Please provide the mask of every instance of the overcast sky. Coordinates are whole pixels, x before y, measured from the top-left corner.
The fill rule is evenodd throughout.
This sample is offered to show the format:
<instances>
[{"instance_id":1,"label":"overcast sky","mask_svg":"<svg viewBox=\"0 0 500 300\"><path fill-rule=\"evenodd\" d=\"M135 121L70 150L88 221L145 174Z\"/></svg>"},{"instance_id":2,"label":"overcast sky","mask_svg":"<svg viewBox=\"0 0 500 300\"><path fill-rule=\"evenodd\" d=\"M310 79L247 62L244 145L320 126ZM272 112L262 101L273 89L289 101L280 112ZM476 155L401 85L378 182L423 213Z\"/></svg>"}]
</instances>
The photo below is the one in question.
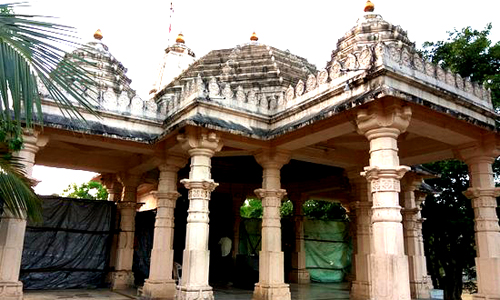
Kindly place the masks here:
<instances>
[{"instance_id":1,"label":"overcast sky","mask_svg":"<svg viewBox=\"0 0 500 300\"><path fill-rule=\"evenodd\" d=\"M101 29L104 37L102 41L108 46L110 51L128 70L127 74L132 80L132 86L144 100L157 77L156 72L165 48L174 42L178 32L183 32L187 46L193 50L198 58L215 49L230 48L249 41L250 34L255 30L261 42L306 58L320 68L324 68L338 39L356 24L357 19L363 14L365 0L310 0L306 1L262 0L245 1L225 0L193 0L173 1L174 13L170 20L170 1L148 0L139 1L95 0L76 1L64 0L33 0L30 7L18 12L58 17L53 21L77 28L81 42L91 41L97 28ZM446 31L471 26L476 29L483 29L490 21L493 25L491 39L495 42L500 41L499 0L452 1L448 0L429 0L413 1L391 0L373 0L377 12L388 22L400 26L408 32L410 40L415 41L419 48L424 41L443 40L447 38ZM51 193L51 188L47 178L56 176L44 176L42 171L47 193ZM94 175L88 174L79 181L90 179ZM169 23L172 23L172 32L169 36ZM61 189L53 187L55 193Z\"/></svg>"}]
</instances>

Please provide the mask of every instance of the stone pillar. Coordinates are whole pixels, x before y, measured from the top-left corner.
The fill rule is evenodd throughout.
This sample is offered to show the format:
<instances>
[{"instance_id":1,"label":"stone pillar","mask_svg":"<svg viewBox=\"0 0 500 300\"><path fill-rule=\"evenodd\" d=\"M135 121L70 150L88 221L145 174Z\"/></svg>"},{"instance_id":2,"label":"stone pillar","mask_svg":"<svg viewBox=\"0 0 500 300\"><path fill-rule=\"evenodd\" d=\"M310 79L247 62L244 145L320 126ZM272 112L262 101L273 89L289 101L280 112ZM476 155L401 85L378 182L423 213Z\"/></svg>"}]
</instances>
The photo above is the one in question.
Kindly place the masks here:
<instances>
[{"instance_id":1,"label":"stone pillar","mask_svg":"<svg viewBox=\"0 0 500 300\"><path fill-rule=\"evenodd\" d=\"M419 218L416 224L416 229L418 237L418 253L422 253L422 262L421 267L422 281L425 282L426 288L429 292L429 299L430 297L430 291L434 288L433 285L431 276L428 274L427 265L427 260L425 256L424 241L422 228L423 223L425 219L421 217L421 214L419 214ZM414 191L416 207L421 211L422 204L426 197L427 197L427 193L419 191Z\"/></svg>"},{"instance_id":2,"label":"stone pillar","mask_svg":"<svg viewBox=\"0 0 500 300\"><path fill-rule=\"evenodd\" d=\"M217 134L213 132L199 131L193 130L179 136L178 139L181 143L183 148L188 151L191 158L191 162L189 179L180 180L188 190L189 205L188 212L185 249L183 253L182 280L178 293L177 299L187 300L202 299L213 299L213 292L208 283L209 269L209 252L208 248L209 230L209 203L211 192L219 185L211 179L211 157L223 147Z\"/></svg>"},{"instance_id":3,"label":"stone pillar","mask_svg":"<svg viewBox=\"0 0 500 300\"><path fill-rule=\"evenodd\" d=\"M246 198L245 194L239 192L233 195L233 245L232 254L233 260L236 260L236 258L239 253L239 241L240 237L239 236L240 232L239 232L241 221L241 214L240 209L246 199Z\"/></svg>"},{"instance_id":4,"label":"stone pillar","mask_svg":"<svg viewBox=\"0 0 500 300\"><path fill-rule=\"evenodd\" d=\"M310 275L306 268L306 257L304 235L304 220L303 205L306 200L307 202L307 196L305 195L297 194L292 197L294 213L294 226L295 238L294 249L292 253L292 269L289 275L289 281L293 283L305 284L310 283Z\"/></svg>"},{"instance_id":5,"label":"stone pillar","mask_svg":"<svg viewBox=\"0 0 500 300\"><path fill-rule=\"evenodd\" d=\"M108 193L108 201L112 201L116 203L120 202L122 197L123 187L117 179L116 174L102 174L101 180L106 189ZM115 221L113 227L114 232L110 252L110 259L109 264L110 270L114 270L116 263L116 254L118 246L118 242L120 223L120 214L119 210L116 210ZM112 272L109 272L106 278L107 283L112 283Z\"/></svg>"},{"instance_id":6,"label":"stone pillar","mask_svg":"<svg viewBox=\"0 0 500 300\"><path fill-rule=\"evenodd\" d=\"M475 218L475 233L477 257L475 257L478 289L478 293L474 295L474 299L495 300L500 299L500 228L498 222L498 217L496 211L497 204L496 199L500 194L500 189L495 187L492 168L492 164L499 153L494 136L486 137L480 145L472 148L462 150L460 154L462 158L467 164L469 168L470 182L470 188L464 193L468 198L472 200L472 206L474 210Z\"/></svg>"},{"instance_id":7,"label":"stone pillar","mask_svg":"<svg viewBox=\"0 0 500 300\"><path fill-rule=\"evenodd\" d=\"M116 252L115 271L112 273L111 286L112 290L124 289L134 285L134 276L132 271L134 247L135 220L136 210L141 206L136 201L137 188L140 182L140 176L133 174L119 174L119 180L123 186L122 200L118 204L117 206L120 213L120 230L118 240L118 247Z\"/></svg>"},{"instance_id":8,"label":"stone pillar","mask_svg":"<svg viewBox=\"0 0 500 300\"><path fill-rule=\"evenodd\" d=\"M16 217L6 210L0 220L0 299L11 300L19 300L23 299L23 284L19 281L19 277L26 224L26 219L22 218ZM39 138L35 135L23 135L24 143L24 148L15 155L22 158L21 163L23 164L25 173L28 178L31 178L33 168L35 161L35 153L49 141L45 138Z\"/></svg>"},{"instance_id":9,"label":"stone pillar","mask_svg":"<svg viewBox=\"0 0 500 300\"><path fill-rule=\"evenodd\" d=\"M145 282L143 289L143 298L150 299L174 299L176 292L176 284L172 277L174 249L173 251L174 225L174 210L177 198L181 195L177 191L177 173L187 162L187 158L180 156L172 156L166 159L166 163L159 166L160 174L159 173L157 200L157 210L154 234L153 247L151 254L149 278Z\"/></svg>"},{"instance_id":10,"label":"stone pillar","mask_svg":"<svg viewBox=\"0 0 500 300\"><path fill-rule=\"evenodd\" d=\"M281 249L281 235L280 210L282 197L286 195L286 191L281 189L280 176L280 168L289 161L290 157L288 153L282 152L275 150L265 150L255 155L256 160L263 168L263 184L261 189L254 190L256 194L262 201L263 210L261 250L259 254L259 281L255 286L253 297L254 300L287 300L291 299L289 285L284 283L284 254Z\"/></svg>"},{"instance_id":11,"label":"stone pillar","mask_svg":"<svg viewBox=\"0 0 500 300\"><path fill-rule=\"evenodd\" d=\"M366 136L370 143L370 164L362 174L370 182L373 204L372 210L373 252L370 257L373 299L380 300L410 300L410 295L408 261L404 253L404 245L401 209L399 205L400 180L409 169L408 167L399 165L397 142L398 136L407 129L411 116L411 107L402 107L395 103L387 105L376 103L368 109L363 109L358 112L357 119L358 131Z\"/></svg>"},{"instance_id":12,"label":"stone pillar","mask_svg":"<svg viewBox=\"0 0 500 300\"><path fill-rule=\"evenodd\" d=\"M354 256L353 265L355 277L352 283L350 297L355 300L360 299L371 299L371 287L370 256L372 253L372 228L371 224L372 206L371 198L369 194L369 185L365 178L361 177L359 169L354 170L350 170L347 174L351 188L351 193L352 199L351 208L355 214L354 220L356 223L356 237L353 241L353 248Z\"/></svg>"},{"instance_id":13,"label":"stone pillar","mask_svg":"<svg viewBox=\"0 0 500 300\"><path fill-rule=\"evenodd\" d=\"M422 229L422 221L420 205L422 199L416 200L416 189L422 184L422 178L413 173L407 173L402 180L402 187L403 191L400 196L401 204L403 207L403 223L405 247L405 253L408 257L409 269L410 289L412 298L423 299L430 299L429 278L427 274L426 260L423 246Z\"/></svg>"},{"instance_id":14,"label":"stone pillar","mask_svg":"<svg viewBox=\"0 0 500 300\"><path fill-rule=\"evenodd\" d=\"M356 261L355 256L357 252L357 227L356 206L356 202L350 202L347 207L347 214L349 221L349 234L351 238L352 247L351 262L351 268L350 273L345 276L345 279L349 284L350 289L352 289L352 285L356 278Z\"/></svg>"}]
</instances>

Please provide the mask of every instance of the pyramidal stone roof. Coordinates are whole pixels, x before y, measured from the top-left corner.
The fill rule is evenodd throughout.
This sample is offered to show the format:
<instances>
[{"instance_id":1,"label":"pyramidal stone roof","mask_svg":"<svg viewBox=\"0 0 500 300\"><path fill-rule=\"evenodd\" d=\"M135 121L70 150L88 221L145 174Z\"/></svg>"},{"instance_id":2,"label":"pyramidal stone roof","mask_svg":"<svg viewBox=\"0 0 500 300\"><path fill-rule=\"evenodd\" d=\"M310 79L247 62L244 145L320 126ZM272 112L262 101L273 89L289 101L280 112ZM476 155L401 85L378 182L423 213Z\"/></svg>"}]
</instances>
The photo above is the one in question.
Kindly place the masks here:
<instances>
[{"instance_id":1,"label":"pyramidal stone roof","mask_svg":"<svg viewBox=\"0 0 500 300\"><path fill-rule=\"evenodd\" d=\"M75 50L70 54L66 55L64 59L71 61L89 72L89 75L98 83L94 90L84 88L86 95L97 100L98 105L95 109L126 116L134 116L139 118L152 119L164 119L165 116L159 111L155 100L143 101L130 86L131 80L126 74L127 70L122 63L115 58L109 50L108 46L102 42L102 34L99 29L94 35L94 39L81 47ZM44 87L39 85L39 89L44 97L44 99L50 99L50 96ZM68 93L67 98L74 100ZM77 81L72 84L79 84Z\"/></svg>"},{"instance_id":2,"label":"pyramidal stone roof","mask_svg":"<svg viewBox=\"0 0 500 300\"><path fill-rule=\"evenodd\" d=\"M244 103L249 103L261 107L264 111L276 106L279 100L283 98L286 90L290 85L295 85L301 81L306 81L309 76L317 73L316 67L303 58L292 54L288 51L284 51L255 41L252 41L230 49L214 50L198 60L176 78L163 90L156 95L156 99L178 97L190 90L194 84L206 90L210 99L236 99Z\"/></svg>"}]
</instances>

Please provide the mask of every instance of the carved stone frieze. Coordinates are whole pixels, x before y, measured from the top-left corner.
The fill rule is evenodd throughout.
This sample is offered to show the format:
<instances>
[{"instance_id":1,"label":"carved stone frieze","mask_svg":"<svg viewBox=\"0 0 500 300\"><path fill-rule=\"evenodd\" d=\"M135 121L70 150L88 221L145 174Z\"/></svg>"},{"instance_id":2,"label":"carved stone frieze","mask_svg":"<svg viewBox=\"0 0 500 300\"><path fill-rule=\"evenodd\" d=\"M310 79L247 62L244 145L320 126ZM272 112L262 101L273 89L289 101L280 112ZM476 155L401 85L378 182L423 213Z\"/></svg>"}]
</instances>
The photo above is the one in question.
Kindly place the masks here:
<instances>
[{"instance_id":1,"label":"carved stone frieze","mask_svg":"<svg viewBox=\"0 0 500 300\"><path fill-rule=\"evenodd\" d=\"M318 73L317 80L318 85L322 85L326 83L327 83L328 77L328 72L326 70L322 70Z\"/></svg>"},{"instance_id":2,"label":"carved stone frieze","mask_svg":"<svg viewBox=\"0 0 500 300\"><path fill-rule=\"evenodd\" d=\"M425 64L423 60L420 56L419 54L414 54L414 56L413 63L416 70L423 73L424 71L425 73Z\"/></svg>"},{"instance_id":3,"label":"carved stone frieze","mask_svg":"<svg viewBox=\"0 0 500 300\"><path fill-rule=\"evenodd\" d=\"M437 67L436 65L436 75L437 79L443 82L446 82L446 76L445 72L442 67L438 65Z\"/></svg>"},{"instance_id":4,"label":"carved stone frieze","mask_svg":"<svg viewBox=\"0 0 500 300\"><path fill-rule=\"evenodd\" d=\"M294 88L290 85L286 91L285 96L286 101L289 102L294 99L295 93Z\"/></svg>"},{"instance_id":5,"label":"carved stone frieze","mask_svg":"<svg viewBox=\"0 0 500 300\"><path fill-rule=\"evenodd\" d=\"M342 66L339 62L335 61L332 64L330 71L330 78L333 80L342 76Z\"/></svg>"},{"instance_id":6,"label":"carved stone frieze","mask_svg":"<svg viewBox=\"0 0 500 300\"><path fill-rule=\"evenodd\" d=\"M295 89L295 93L297 97L302 95L304 91L304 84L302 80L299 80L299 81L296 86Z\"/></svg>"},{"instance_id":7,"label":"carved stone frieze","mask_svg":"<svg viewBox=\"0 0 500 300\"><path fill-rule=\"evenodd\" d=\"M309 92L315 89L316 87L316 77L314 75L310 74L306 82L306 92Z\"/></svg>"},{"instance_id":8,"label":"carved stone frieze","mask_svg":"<svg viewBox=\"0 0 500 300\"><path fill-rule=\"evenodd\" d=\"M360 68L363 69L367 69L371 66L372 62L372 52L370 48L365 46L359 55L359 60L358 58Z\"/></svg>"},{"instance_id":9,"label":"carved stone frieze","mask_svg":"<svg viewBox=\"0 0 500 300\"><path fill-rule=\"evenodd\" d=\"M215 77L212 77L209 82L208 89L209 87L209 96L211 97L215 97L219 96L220 92L220 88Z\"/></svg>"},{"instance_id":10,"label":"carved stone frieze","mask_svg":"<svg viewBox=\"0 0 500 300\"><path fill-rule=\"evenodd\" d=\"M406 47L404 48L403 49L401 55L401 64L408 67L411 67L412 61L412 56Z\"/></svg>"},{"instance_id":11,"label":"carved stone frieze","mask_svg":"<svg viewBox=\"0 0 500 300\"><path fill-rule=\"evenodd\" d=\"M227 99L232 99L234 96L233 91L232 91L229 83L226 83L222 92L222 96Z\"/></svg>"},{"instance_id":12,"label":"carved stone frieze","mask_svg":"<svg viewBox=\"0 0 500 300\"><path fill-rule=\"evenodd\" d=\"M400 182L398 179L392 178L378 178L380 179L375 179L371 181L371 191L372 193L377 192L384 192L389 191L396 192L400 192Z\"/></svg>"},{"instance_id":13,"label":"carved stone frieze","mask_svg":"<svg viewBox=\"0 0 500 300\"><path fill-rule=\"evenodd\" d=\"M242 87L240 86L238 86L236 94L236 100L239 102L244 103L246 99L245 93Z\"/></svg>"},{"instance_id":14,"label":"carved stone frieze","mask_svg":"<svg viewBox=\"0 0 500 300\"><path fill-rule=\"evenodd\" d=\"M355 70L357 67L357 60L355 55L353 54L349 54L347 57L347 58L344 63L345 68L349 70Z\"/></svg>"},{"instance_id":15,"label":"carved stone frieze","mask_svg":"<svg viewBox=\"0 0 500 300\"><path fill-rule=\"evenodd\" d=\"M428 76L435 77L435 65L433 64L429 61L428 60L425 64L425 71Z\"/></svg>"}]
</instances>

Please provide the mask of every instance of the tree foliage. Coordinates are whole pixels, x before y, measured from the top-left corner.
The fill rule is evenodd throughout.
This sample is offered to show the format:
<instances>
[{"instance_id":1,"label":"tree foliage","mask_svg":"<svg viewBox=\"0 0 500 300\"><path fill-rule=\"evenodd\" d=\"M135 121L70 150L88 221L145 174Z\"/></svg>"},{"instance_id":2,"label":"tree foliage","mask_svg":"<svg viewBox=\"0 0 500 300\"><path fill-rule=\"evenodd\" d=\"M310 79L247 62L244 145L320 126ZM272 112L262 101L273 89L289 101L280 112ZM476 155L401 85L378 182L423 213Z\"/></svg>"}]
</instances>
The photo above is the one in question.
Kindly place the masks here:
<instances>
[{"instance_id":1,"label":"tree foliage","mask_svg":"<svg viewBox=\"0 0 500 300\"><path fill-rule=\"evenodd\" d=\"M304 203L303 208L304 214L307 218L325 220L346 220L346 210L338 203L314 200L309 200ZM258 199L247 199L244 204L240 209L241 216L245 218L262 218L263 210L261 201ZM280 209L281 217L289 217L293 216L293 203L287 198L282 204Z\"/></svg>"},{"instance_id":2,"label":"tree foliage","mask_svg":"<svg viewBox=\"0 0 500 300\"><path fill-rule=\"evenodd\" d=\"M431 59L434 63L438 63L443 67L459 74L463 77L470 77L472 81L484 83L486 87L491 89L492 95L492 100L494 107L500 107L500 42L492 43L489 37L492 27L491 22L482 30L477 30L467 27L459 31L456 29L448 33L448 38L446 41L430 42L425 42L423 45L425 56Z\"/></svg>"},{"instance_id":3,"label":"tree foliage","mask_svg":"<svg viewBox=\"0 0 500 300\"><path fill-rule=\"evenodd\" d=\"M74 183L68 186L68 188L63 191L63 196L73 198L85 199L100 200L108 200L108 193L106 189L100 182L96 181L90 181L79 186Z\"/></svg>"},{"instance_id":4,"label":"tree foliage","mask_svg":"<svg viewBox=\"0 0 500 300\"><path fill-rule=\"evenodd\" d=\"M426 180L438 193L427 198L423 208L422 214L426 221L423 226L429 269L431 273L435 287L444 289L445 299L461 299L463 275L467 275L471 278L475 277L474 258L476 256L474 234L474 214L470 201L462 193L469 187L469 179L467 167L464 163L457 161L444 161L426 165L426 167L440 174L440 178ZM488 37L493 26L489 24L482 30L475 30L469 27L449 32L447 41L429 42L424 43L424 54L434 62L464 77L469 77L491 89L493 106L498 110L500 106L500 42L494 43ZM498 158L493 167L496 174L500 171Z\"/></svg>"},{"instance_id":5,"label":"tree foliage","mask_svg":"<svg viewBox=\"0 0 500 300\"><path fill-rule=\"evenodd\" d=\"M96 114L93 108L95 100L83 95L83 89L92 89L96 86L95 81L88 72L78 65L68 60L63 60L66 53L56 45L61 44L78 45L72 36L73 28L44 21L34 15L21 15L15 13L15 8L25 4L19 3L0 4L0 209L6 208L12 214L17 217L22 217L26 216L36 221L41 219L41 208L40 201L31 187L31 182L26 176L23 163L20 158L14 156L13 153L22 149L22 134L33 127L35 123L41 125L43 119L40 94L38 89L41 85L59 106L64 115L75 118L83 119L78 107L71 102L70 98L75 99L79 106L91 113Z\"/></svg>"},{"instance_id":6,"label":"tree foliage","mask_svg":"<svg viewBox=\"0 0 500 300\"><path fill-rule=\"evenodd\" d=\"M424 240L427 252L428 268L432 276L435 288L444 289L444 299L461 299L462 289L463 284L462 280L464 272L470 277L474 277L474 257L476 256L474 234L474 214L470 200L462 194L469 186L468 170L466 165L459 161L443 161L425 165L431 170L439 173L441 177L426 180L438 194L428 196L423 207L422 214L426 220L423 225Z\"/></svg>"}]
</instances>

